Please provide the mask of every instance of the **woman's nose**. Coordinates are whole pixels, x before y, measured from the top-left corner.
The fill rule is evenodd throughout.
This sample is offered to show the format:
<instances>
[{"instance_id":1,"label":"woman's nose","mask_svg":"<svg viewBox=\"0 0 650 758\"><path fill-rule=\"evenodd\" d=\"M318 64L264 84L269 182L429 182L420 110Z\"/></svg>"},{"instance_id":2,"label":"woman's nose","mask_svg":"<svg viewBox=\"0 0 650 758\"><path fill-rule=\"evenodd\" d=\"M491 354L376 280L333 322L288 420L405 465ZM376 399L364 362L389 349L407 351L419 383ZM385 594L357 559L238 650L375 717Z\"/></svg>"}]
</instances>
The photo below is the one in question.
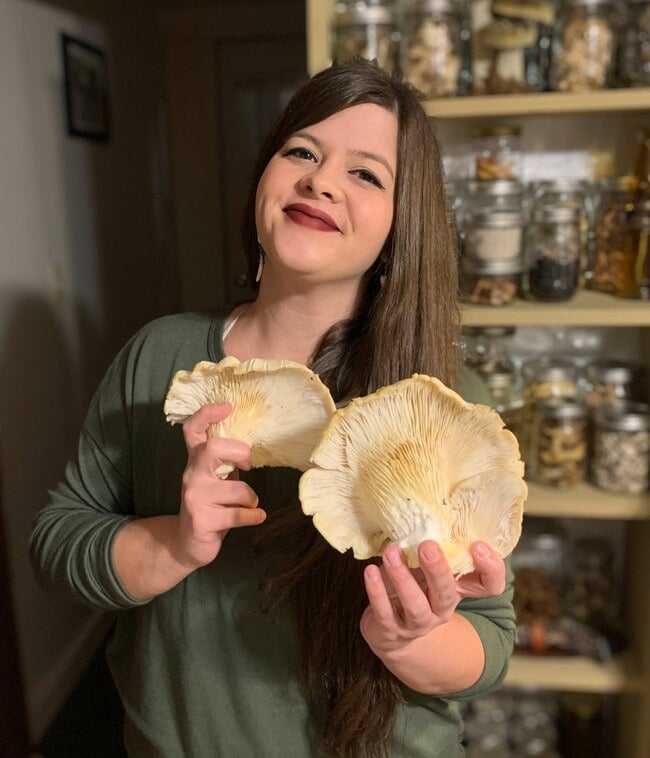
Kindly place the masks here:
<instances>
[{"instance_id":1,"label":"woman's nose","mask_svg":"<svg viewBox=\"0 0 650 758\"><path fill-rule=\"evenodd\" d=\"M342 197L342 192L339 181L335 177L332 171L319 166L317 169L303 176L300 182L301 190L305 193L314 197L319 196L325 197L334 202L339 202Z\"/></svg>"}]
</instances>

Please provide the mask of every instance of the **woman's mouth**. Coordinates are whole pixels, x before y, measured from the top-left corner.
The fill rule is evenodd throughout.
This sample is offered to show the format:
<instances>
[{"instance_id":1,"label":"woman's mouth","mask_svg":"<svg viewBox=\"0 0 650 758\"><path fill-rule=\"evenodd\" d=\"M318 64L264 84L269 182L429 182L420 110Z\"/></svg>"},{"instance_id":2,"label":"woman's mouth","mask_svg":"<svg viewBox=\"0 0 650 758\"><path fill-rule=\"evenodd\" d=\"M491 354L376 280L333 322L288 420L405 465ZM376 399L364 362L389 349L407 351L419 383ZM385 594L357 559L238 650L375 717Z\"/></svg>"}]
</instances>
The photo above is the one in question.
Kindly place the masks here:
<instances>
[{"instance_id":1,"label":"woman's mouth","mask_svg":"<svg viewBox=\"0 0 650 758\"><path fill-rule=\"evenodd\" d=\"M338 232L340 231L334 220L327 214L306 204L300 203L296 203L285 206L284 211L293 223L316 230L330 232Z\"/></svg>"}]
</instances>

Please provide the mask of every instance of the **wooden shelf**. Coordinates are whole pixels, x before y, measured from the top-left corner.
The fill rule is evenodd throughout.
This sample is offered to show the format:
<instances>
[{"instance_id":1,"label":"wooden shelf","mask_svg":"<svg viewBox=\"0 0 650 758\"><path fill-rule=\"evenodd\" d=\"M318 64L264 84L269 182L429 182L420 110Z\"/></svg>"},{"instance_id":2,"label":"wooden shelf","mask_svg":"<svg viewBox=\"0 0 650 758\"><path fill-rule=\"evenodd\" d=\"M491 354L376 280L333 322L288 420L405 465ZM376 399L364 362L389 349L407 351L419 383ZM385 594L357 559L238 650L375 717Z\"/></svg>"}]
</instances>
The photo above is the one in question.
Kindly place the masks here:
<instances>
[{"instance_id":1,"label":"wooden shelf","mask_svg":"<svg viewBox=\"0 0 650 758\"><path fill-rule=\"evenodd\" d=\"M650 88L633 88L581 93L567 93L551 92L516 95L495 95L442 98L425 101L425 111L432 117L450 119L477 118L541 114L557 114L634 111L650 110Z\"/></svg>"},{"instance_id":2,"label":"wooden shelf","mask_svg":"<svg viewBox=\"0 0 650 758\"><path fill-rule=\"evenodd\" d=\"M650 520L650 492L637 495L621 495L610 493L587 484L580 484L572 488L560 489L528 482L529 494L525 507L525 514L532 516L617 520Z\"/></svg>"},{"instance_id":3,"label":"wooden shelf","mask_svg":"<svg viewBox=\"0 0 650 758\"><path fill-rule=\"evenodd\" d=\"M468 305L463 306L463 324L475 326L496 325L551 325L574 326L586 325L595 326L650 326L650 303L584 290L579 290L571 300L564 303L547 303L528 301L517 299L506 306Z\"/></svg>"},{"instance_id":4,"label":"wooden shelf","mask_svg":"<svg viewBox=\"0 0 650 758\"><path fill-rule=\"evenodd\" d=\"M506 686L534 689L600 693L607 694L644 692L644 676L638 665L628 654L617 656L606 662L600 662L578 656L551 656L516 654L512 657L505 683Z\"/></svg>"}]
</instances>

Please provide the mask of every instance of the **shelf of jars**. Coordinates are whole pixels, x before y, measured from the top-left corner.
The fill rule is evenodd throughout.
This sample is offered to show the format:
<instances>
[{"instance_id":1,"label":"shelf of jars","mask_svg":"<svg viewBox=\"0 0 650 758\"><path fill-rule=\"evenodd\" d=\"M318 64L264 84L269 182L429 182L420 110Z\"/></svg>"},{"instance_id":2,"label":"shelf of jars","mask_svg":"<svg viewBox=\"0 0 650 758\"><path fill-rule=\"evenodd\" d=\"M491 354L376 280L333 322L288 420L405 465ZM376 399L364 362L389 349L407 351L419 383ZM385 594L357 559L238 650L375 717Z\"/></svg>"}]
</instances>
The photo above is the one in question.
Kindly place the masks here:
<instances>
[{"instance_id":1,"label":"shelf of jars","mask_svg":"<svg viewBox=\"0 0 650 758\"><path fill-rule=\"evenodd\" d=\"M534 689L599 693L604 694L635 693L643 693L645 684L643 672L638 661L629 653L615 656L607 661L601 662L580 656L552 656L516 654L512 657L505 684L509 686Z\"/></svg>"},{"instance_id":2,"label":"shelf of jars","mask_svg":"<svg viewBox=\"0 0 650 758\"><path fill-rule=\"evenodd\" d=\"M573 326L582 326L586 325L607 327L620 326L632 326L645 327L650 326L650 303L632 299L621 298L603 293L586 290L578 290L571 300L560 303L547 303L538 301L516 300L506 305L498 306L465 304L462 309L463 324L470 326L501 326L515 324L519 326L533 325L538 326L550 325Z\"/></svg>"},{"instance_id":3,"label":"shelf of jars","mask_svg":"<svg viewBox=\"0 0 650 758\"><path fill-rule=\"evenodd\" d=\"M638 495L627 495L615 494L595 487L586 483L581 483L569 488L556 488L528 482L529 495L525 507L525 515L544 517L560 517L590 519L650 521L650 493L645 492Z\"/></svg>"},{"instance_id":4,"label":"shelf of jars","mask_svg":"<svg viewBox=\"0 0 650 758\"><path fill-rule=\"evenodd\" d=\"M650 88L633 88L570 93L545 92L516 95L512 94L504 95L460 96L431 99L424 102L425 110L429 116L438 118L451 119L501 117L540 114L618 113L622 111L643 111L650 110Z\"/></svg>"}]
</instances>

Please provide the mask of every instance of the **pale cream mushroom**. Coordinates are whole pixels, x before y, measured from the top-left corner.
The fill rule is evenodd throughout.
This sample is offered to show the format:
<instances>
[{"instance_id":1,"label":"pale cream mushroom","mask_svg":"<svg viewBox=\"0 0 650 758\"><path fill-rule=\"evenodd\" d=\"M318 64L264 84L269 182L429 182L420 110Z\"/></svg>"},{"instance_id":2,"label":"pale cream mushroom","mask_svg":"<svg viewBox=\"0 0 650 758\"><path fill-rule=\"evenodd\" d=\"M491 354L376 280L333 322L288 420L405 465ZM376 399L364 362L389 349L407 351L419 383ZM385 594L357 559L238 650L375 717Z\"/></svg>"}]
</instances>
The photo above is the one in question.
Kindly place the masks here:
<instances>
[{"instance_id":1,"label":"pale cream mushroom","mask_svg":"<svg viewBox=\"0 0 650 758\"><path fill-rule=\"evenodd\" d=\"M240 363L235 357L226 357L218 363L204 361L197 364L192 371L180 371L175 374L164 404L164 412L168 422L181 424L206 404L226 402L233 404L233 411L226 419L209 427L208 436L223 437L242 441L250 446L253 467L274 466L285 466L301 470L308 468L310 456L335 410L335 406L329 391L316 374L302 364L290 361L253 359ZM234 468L232 463L226 462L215 471L219 477L226 478Z\"/></svg>"},{"instance_id":2,"label":"pale cream mushroom","mask_svg":"<svg viewBox=\"0 0 650 758\"><path fill-rule=\"evenodd\" d=\"M358 560L379 556L390 543L402 547L411 568L419 565L417 550L422 540L433 539L439 542L454 574L459 576L474 570L468 547L476 540L486 541L503 558L510 553L519 539L527 488L523 480L524 464L520 459L518 443L496 412L486 406L468 403L437 379L417 374L337 410L312 456L313 467L301 476L299 491L303 512L313 517L314 525L331 545L343 553L350 547Z\"/></svg>"}]
</instances>

